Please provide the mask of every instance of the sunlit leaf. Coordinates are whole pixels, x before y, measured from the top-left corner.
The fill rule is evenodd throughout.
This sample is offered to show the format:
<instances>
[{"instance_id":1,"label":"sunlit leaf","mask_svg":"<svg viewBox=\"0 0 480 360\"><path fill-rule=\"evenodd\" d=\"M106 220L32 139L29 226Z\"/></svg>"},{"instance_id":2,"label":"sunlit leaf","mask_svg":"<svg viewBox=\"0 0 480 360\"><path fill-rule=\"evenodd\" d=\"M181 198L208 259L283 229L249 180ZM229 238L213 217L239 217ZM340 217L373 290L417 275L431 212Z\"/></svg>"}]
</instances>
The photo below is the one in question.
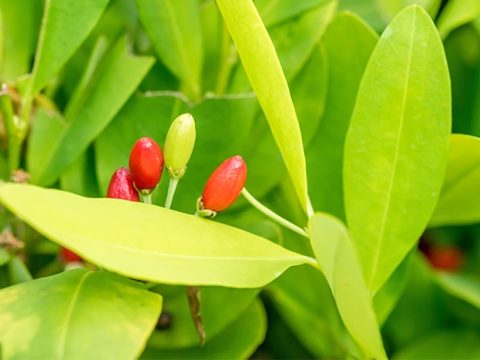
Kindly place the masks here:
<instances>
[{"instance_id":1,"label":"sunlit leaf","mask_svg":"<svg viewBox=\"0 0 480 360\"><path fill-rule=\"evenodd\" d=\"M346 327L365 354L368 358L382 359L386 358L382 343L382 340L368 290L363 279L360 265L352 242L345 226L341 221L330 215L322 213L316 213L309 221L309 233L313 250L322 271L330 287L336 302L338 310Z\"/></svg>"},{"instance_id":2,"label":"sunlit leaf","mask_svg":"<svg viewBox=\"0 0 480 360\"><path fill-rule=\"evenodd\" d=\"M451 125L451 100L449 74L440 37L430 17L421 7L413 6L401 12L386 29L373 52L362 79L345 144L344 179L346 218L353 239L357 246L367 285L372 295L378 291L416 243L428 223L437 202L447 163L449 137Z\"/></svg>"},{"instance_id":3,"label":"sunlit leaf","mask_svg":"<svg viewBox=\"0 0 480 360\"><path fill-rule=\"evenodd\" d=\"M252 1L248 0L216 0L237 49L248 77L272 131L274 137L296 190L300 202L304 211L310 212L307 190L306 165L300 129L288 86L274 47L266 29Z\"/></svg>"},{"instance_id":4,"label":"sunlit leaf","mask_svg":"<svg viewBox=\"0 0 480 360\"><path fill-rule=\"evenodd\" d=\"M315 266L315 260L287 250L263 238L241 230L206 219L146 204L114 199L92 199L57 190L45 189L29 185L6 184L0 187L0 201L10 210L46 237L70 249L85 258L105 268L133 278L163 283L180 284L215 285L252 288L266 285L291 266L307 263Z\"/></svg>"},{"instance_id":5,"label":"sunlit leaf","mask_svg":"<svg viewBox=\"0 0 480 360\"><path fill-rule=\"evenodd\" d=\"M56 359L75 358L79 356L87 358L115 358L134 359L143 349L145 343L157 320L161 310L162 300L158 294L151 293L135 282L107 272L94 272L78 269L49 277L23 283L0 291L0 341L2 345L2 354L5 359L16 358L33 358Z\"/></svg>"}]
</instances>

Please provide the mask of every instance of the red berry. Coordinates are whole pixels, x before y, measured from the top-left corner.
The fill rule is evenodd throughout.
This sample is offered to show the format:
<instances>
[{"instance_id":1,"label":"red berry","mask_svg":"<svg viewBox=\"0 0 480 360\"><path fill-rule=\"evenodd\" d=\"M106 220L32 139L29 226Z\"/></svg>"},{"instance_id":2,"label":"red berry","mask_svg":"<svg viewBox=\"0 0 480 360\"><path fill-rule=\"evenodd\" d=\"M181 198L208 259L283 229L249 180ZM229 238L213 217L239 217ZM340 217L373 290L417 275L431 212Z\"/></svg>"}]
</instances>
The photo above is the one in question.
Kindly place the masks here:
<instances>
[{"instance_id":1,"label":"red berry","mask_svg":"<svg viewBox=\"0 0 480 360\"><path fill-rule=\"evenodd\" d=\"M238 197L245 184L247 173L247 167L242 157L238 155L225 160L212 174L208 180L202 194L202 200L204 209L212 210L218 212L228 208Z\"/></svg>"},{"instance_id":2,"label":"red berry","mask_svg":"<svg viewBox=\"0 0 480 360\"><path fill-rule=\"evenodd\" d=\"M459 270L463 263L463 254L458 248L449 246L447 247L432 247L427 250L426 254L429 261L433 267L440 270L453 272Z\"/></svg>"},{"instance_id":3,"label":"red berry","mask_svg":"<svg viewBox=\"0 0 480 360\"><path fill-rule=\"evenodd\" d=\"M154 140L148 137L144 137L137 140L132 149L130 154L129 165L133 182L138 190L147 193L154 190L161 178L163 167L163 157L161 148Z\"/></svg>"},{"instance_id":4,"label":"red berry","mask_svg":"<svg viewBox=\"0 0 480 360\"><path fill-rule=\"evenodd\" d=\"M81 257L72 251L64 247L61 247L60 254L62 261L66 263L82 262L83 260Z\"/></svg>"},{"instance_id":5,"label":"red berry","mask_svg":"<svg viewBox=\"0 0 480 360\"><path fill-rule=\"evenodd\" d=\"M111 178L107 193L107 198L114 198L128 200L138 202L139 200L139 196L136 190L133 185L129 170L123 167L121 167L114 172Z\"/></svg>"}]
</instances>

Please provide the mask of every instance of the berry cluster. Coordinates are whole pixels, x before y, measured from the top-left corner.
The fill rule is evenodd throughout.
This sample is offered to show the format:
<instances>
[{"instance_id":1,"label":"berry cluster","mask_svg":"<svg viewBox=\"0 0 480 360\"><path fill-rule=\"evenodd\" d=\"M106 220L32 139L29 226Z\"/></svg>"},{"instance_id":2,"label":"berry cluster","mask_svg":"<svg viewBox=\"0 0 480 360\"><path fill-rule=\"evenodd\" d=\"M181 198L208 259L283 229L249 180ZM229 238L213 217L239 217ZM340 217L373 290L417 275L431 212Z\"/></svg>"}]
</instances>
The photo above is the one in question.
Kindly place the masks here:
<instances>
[{"instance_id":1,"label":"berry cluster","mask_svg":"<svg viewBox=\"0 0 480 360\"><path fill-rule=\"evenodd\" d=\"M191 114L182 114L173 121L166 136L164 153L159 145L151 137L142 137L135 142L130 153L129 162L129 168L120 167L112 175L107 192L107 197L137 202L141 200L150 204L151 195L159 183L165 166L171 179L176 184L184 175L193 150L196 136L195 123ZM247 167L241 156L237 155L227 159L211 174L200 197L197 202L197 215L204 217L214 217L217 213L226 209L238 198L245 184L247 173ZM80 262L81 258L69 250L62 247L62 260L67 263L74 261ZM166 207L171 207L168 199ZM64 256L71 253L76 256Z\"/></svg>"}]
</instances>

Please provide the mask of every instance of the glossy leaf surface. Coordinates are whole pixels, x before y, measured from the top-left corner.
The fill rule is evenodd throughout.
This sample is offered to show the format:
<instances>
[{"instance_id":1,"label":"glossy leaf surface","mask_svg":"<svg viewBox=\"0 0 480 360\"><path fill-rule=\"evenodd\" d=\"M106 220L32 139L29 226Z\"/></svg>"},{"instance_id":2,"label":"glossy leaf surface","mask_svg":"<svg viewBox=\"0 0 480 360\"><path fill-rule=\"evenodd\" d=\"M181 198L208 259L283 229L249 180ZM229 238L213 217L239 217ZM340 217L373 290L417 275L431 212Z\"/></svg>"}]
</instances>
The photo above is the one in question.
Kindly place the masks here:
<instances>
[{"instance_id":1,"label":"glossy leaf surface","mask_svg":"<svg viewBox=\"0 0 480 360\"><path fill-rule=\"evenodd\" d=\"M379 329L368 291L362 276L361 267L355 252L354 246L344 225L341 221L330 215L322 213L316 213L309 221L309 233L313 250L322 271L330 287L335 299L339 313L346 327L367 357L378 359L386 358Z\"/></svg>"},{"instance_id":2,"label":"glossy leaf surface","mask_svg":"<svg viewBox=\"0 0 480 360\"><path fill-rule=\"evenodd\" d=\"M252 1L248 0L216 0L237 49L245 70L272 131L273 135L282 155L283 159L292 179L298 197L304 211L308 212L308 202L306 168L302 139L300 129L288 86L274 47L266 29Z\"/></svg>"},{"instance_id":3,"label":"glossy leaf surface","mask_svg":"<svg viewBox=\"0 0 480 360\"><path fill-rule=\"evenodd\" d=\"M73 54L86 38L97 22L110 0L86 0L80 2L76 0L50 0L45 2L45 7L35 61L33 71L32 85L34 94L42 89L56 74Z\"/></svg>"},{"instance_id":4,"label":"glossy leaf surface","mask_svg":"<svg viewBox=\"0 0 480 360\"><path fill-rule=\"evenodd\" d=\"M107 272L94 272L78 269L49 277L23 283L0 291L0 340L2 344L2 354L4 358L38 358L61 359L78 357L80 350L83 357L98 358L118 358L132 359L139 355L160 314L162 299L159 295L147 291L137 283Z\"/></svg>"},{"instance_id":5,"label":"glossy leaf surface","mask_svg":"<svg viewBox=\"0 0 480 360\"><path fill-rule=\"evenodd\" d=\"M451 119L451 100L449 74L440 37L429 15L421 7L413 6L402 11L386 29L372 54L361 82L345 145L344 180L346 215L351 235L357 246L368 288L373 295L379 290L414 245L427 225L437 202L446 167Z\"/></svg>"},{"instance_id":6,"label":"glossy leaf surface","mask_svg":"<svg viewBox=\"0 0 480 360\"><path fill-rule=\"evenodd\" d=\"M314 265L313 259L289 251L263 238L227 225L155 206L113 199L94 199L81 197L70 193L27 185L6 184L0 187L0 200L5 206L38 231L61 245L67 247L81 256L105 268L134 278L162 283L212 285L236 287L260 287L270 282L291 266L307 263Z\"/></svg>"}]
</instances>

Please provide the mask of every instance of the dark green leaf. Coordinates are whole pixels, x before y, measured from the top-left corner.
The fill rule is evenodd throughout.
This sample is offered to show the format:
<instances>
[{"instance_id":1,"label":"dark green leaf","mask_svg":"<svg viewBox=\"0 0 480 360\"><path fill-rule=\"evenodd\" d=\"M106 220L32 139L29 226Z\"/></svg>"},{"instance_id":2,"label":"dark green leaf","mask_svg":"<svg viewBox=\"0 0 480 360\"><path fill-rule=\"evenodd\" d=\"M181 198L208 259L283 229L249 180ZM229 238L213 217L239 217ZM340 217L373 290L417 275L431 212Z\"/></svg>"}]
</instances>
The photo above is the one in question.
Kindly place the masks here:
<instances>
[{"instance_id":1,"label":"dark green leaf","mask_svg":"<svg viewBox=\"0 0 480 360\"><path fill-rule=\"evenodd\" d=\"M164 349L151 347L147 349L141 358L146 359L246 359L250 357L254 351L262 342L264 338L266 330L266 316L261 302L257 300L252 304L232 323L220 333L207 341L203 347L196 346L179 349Z\"/></svg>"},{"instance_id":2,"label":"dark green leaf","mask_svg":"<svg viewBox=\"0 0 480 360\"><path fill-rule=\"evenodd\" d=\"M313 204L316 209L329 212L344 219L342 178L344 143L354 105L359 84L371 53L377 41L378 37L374 31L356 15L349 13L344 13L336 16L328 28L322 40L325 48L328 65L328 85L325 112L307 152L307 162L309 173L309 190Z\"/></svg>"},{"instance_id":3,"label":"dark green leaf","mask_svg":"<svg viewBox=\"0 0 480 360\"><path fill-rule=\"evenodd\" d=\"M175 74L183 82L186 94L195 99L199 99L201 91L200 81L203 59L202 37L199 6L199 0L136 0L140 18L158 56L171 72Z\"/></svg>"},{"instance_id":4,"label":"dark green leaf","mask_svg":"<svg viewBox=\"0 0 480 360\"><path fill-rule=\"evenodd\" d=\"M42 162L46 165L41 167L38 172L32 172L32 182L38 184L51 185L67 167L75 161L78 157L109 123L134 91L153 64L153 59L149 57L140 57L134 56L127 51L125 39L121 39L117 44L106 61L96 82L92 87L88 98L75 118L68 121L69 125L60 135L50 156Z\"/></svg>"},{"instance_id":5,"label":"dark green leaf","mask_svg":"<svg viewBox=\"0 0 480 360\"><path fill-rule=\"evenodd\" d=\"M50 0L45 2L45 10L34 64L32 81L33 93L36 93L44 87L56 74L63 66L78 48L86 38L97 22L110 0L86 0L82 1L74 0Z\"/></svg>"},{"instance_id":6,"label":"dark green leaf","mask_svg":"<svg viewBox=\"0 0 480 360\"><path fill-rule=\"evenodd\" d=\"M321 6L333 2L330 0L306 0L302 1L292 0L256 0L255 4L261 16L263 21L267 27L272 26L298 16L311 10L312 8Z\"/></svg>"},{"instance_id":7,"label":"dark green leaf","mask_svg":"<svg viewBox=\"0 0 480 360\"><path fill-rule=\"evenodd\" d=\"M445 360L472 359L478 359L480 356L480 336L478 331L465 329L457 329L453 330L445 330L422 338L416 341L411 345L394 354L393 359L398 360L402 359L409 360L411 359L422 360L440 359Z\"/></svg>"},{"instance_id":8,"label":"dark green leaf","mask_svg":"<svg viewBox=\"0 0 480 360\"><path fill-rule=\"evenodd\" d=\"M461 299L475 306L480 309L480 278L471 275L440 272L436 276L435 278L438 284L445 290L452 295Z\"/></svg>"}]
</instances>

